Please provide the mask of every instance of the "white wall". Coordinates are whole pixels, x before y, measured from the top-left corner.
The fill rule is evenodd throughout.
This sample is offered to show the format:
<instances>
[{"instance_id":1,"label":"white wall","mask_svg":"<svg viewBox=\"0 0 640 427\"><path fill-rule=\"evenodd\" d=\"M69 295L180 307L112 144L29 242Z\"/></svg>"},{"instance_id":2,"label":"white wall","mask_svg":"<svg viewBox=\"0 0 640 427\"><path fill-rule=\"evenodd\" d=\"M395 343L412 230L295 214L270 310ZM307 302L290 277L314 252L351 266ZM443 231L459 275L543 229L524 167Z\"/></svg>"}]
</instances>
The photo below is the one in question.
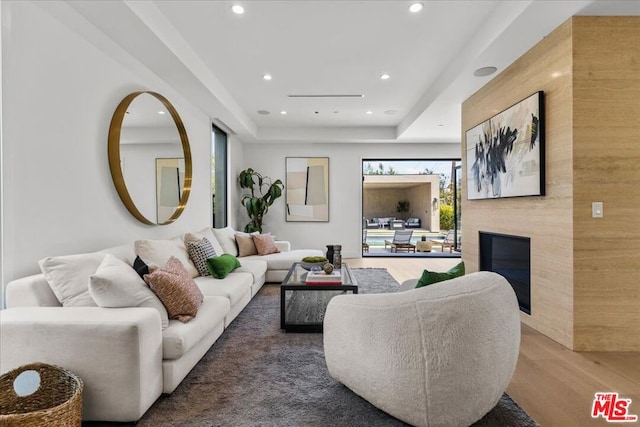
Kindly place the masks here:
<instances>
[{"instance_id":1,"label":"white wall","mask_svg":"<svg viewBox=\"0 0 640 427\"><path fill-rule=\"evenodd\" d=\"M210 163L211 119L187 102L167 84L122 51L121 56L114 58L115 45L98 48L88 42L90 38L78 34L31 2L2 2L3 121L3 220L4 268L2 272L3 287L11 279L39 272L37 261L46 256L92 251L141 238L166 238L210 225ZM140 223L125 209L116 192L109 171L107 151L108 128L114 110L124 96L136 90L154 90L166 96L180 113L190 139L193 160L193 184L189 202L182 216L170 226L147 226Z\"/></svg>"},{"instance_id":2,"label":"white wall","mask_svg":"<svg viewBox=\"0 0 640 427\"><path fill-rule=\"evenodd\" d=\"M276 201L265 218L264 231L274 233L278 239L291 240L293 248L315 248L326 251L326 244L342 244L344 257L356 257L361 255L362 189L362 158L399 159L415 158L424 159L460 158L460 148L459 144L407 144L391 143L387 144L343 143L329 144L256 143L244 145L244 158L238 167L232 170L232 177L237 176L240 170L250 167L267 176L285 181L285 157L329 157L329 199L330 203L329 222L320 223L308 222L285 222L285 195ZM243 211L239 218L239 229L249 220Z\"/></svg>"}]
</instances>

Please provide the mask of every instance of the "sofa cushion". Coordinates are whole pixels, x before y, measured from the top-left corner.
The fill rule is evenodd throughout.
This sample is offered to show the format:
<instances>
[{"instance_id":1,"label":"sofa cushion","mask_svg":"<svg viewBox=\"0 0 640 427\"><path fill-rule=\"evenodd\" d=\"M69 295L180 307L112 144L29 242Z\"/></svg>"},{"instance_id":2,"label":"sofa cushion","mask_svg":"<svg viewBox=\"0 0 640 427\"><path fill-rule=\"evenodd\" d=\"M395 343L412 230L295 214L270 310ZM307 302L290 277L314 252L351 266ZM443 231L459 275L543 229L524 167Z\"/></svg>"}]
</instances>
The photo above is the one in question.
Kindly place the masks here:
<instances>
[{"instance_id":1,"label":"sofa cushion","mask_svg":"<svg viewBox=\"0 0 640 427\"><path fill-rule=\"evenodd\" d=\"M174 238L165 240L139 240L135 241L135 253L139 256L149 265L162 266L166 264L171 256L180 261L192 277L198 276L198 271L189 256L186 246L181 238Z\"/></svg>"},{"instance_id":2,"label":"sofa cushion","mask_svg":"<svg viewBox=\"0 0 640 427\"><path fill-rule=\"evenodd\" d=\"M277 246L273 237L269 234L259 234L252 236L258 255L264 255L281 252L280 251Z\"/></svg>"},{"instance_id":3,"label":"sofa cushion","mask_svg":"<svg viewBox=\"0 0 640 427\"><path fill-rule=\"evenodd\" d=\"M87 253L73 255L54 257L48 257L39 261L40 267L52 290L62 305L66 307L97 306L89 292L89 277L96 272L105 255L102 253Z\"/></svg>"},{"instance_id":4,"label":"sofa cushion","mask_svg":"<svg viewBox=\"0 0 640 427\"><path fill-rule=\"evenodd\" d=\"M197 232L191 232L185 234L184 239L185 245L190 242L195 242L199 241L203 238L207 238L212 245L216 254L223 254L224 250L213 233L212 229L211 227L207 227Z\"/></svg>"},{"instance_id":5,"label":"sofa cushion","mask_svg":"<svg viewBox=\"0 0 640 427\"><path fill-rule=\"evenodd\" d=\"M175 320L170 321L168 328L163 331L162 335L163 359L178 359L196 345L218 324L224 324L224 319L230 308L230 303L227 298L215 296L205 297L203 302L198 311L198 315L191 321L187 323L183 323Z\"/></svg>"},{"instance_id":6,"label":"sofa cushion","mask_svg":"<svg viewBox=\"0 0 640 427\"><path fill-rule=\"evenodd\" d=\"M214 235L222 247L224 253L230 254L238 257L238 251L235 238L235 231L230 227L226 227L224 228L213 228L212 231Z\"/></svg>"},{"instance_id":7,"label":"sofa cushion","mask_svg":"<svg viewBox=\"0 0 640 427\"><path fill-rule=\"evenodd\" d=\"M322 256L324 255L321 250L305 249L299 249L286 252L277 253L260 256L259 255L243 258L244 259L257 259L266 261L268 265L268 270L288 270L294 262L298 262L302 260L302 258L309 256Z\"/></svg>"},{"instance_id":8,"label":"sofa cushion","mask_svg":"<svg viewBox=\"0 0 640 427\"><path fill-rule=\"evenodd\" d=\"M195 317L204 297L193 279L179 260L172 256L165 265L159 268L152 273L145 275L144 279L162 302L166 308L170 318L179 320L186 323Z\"/></svg>"},{"instance_id":9,"label":"sofa cushion","mask_svg":"<svg viewBox=\"0 0 640 427\"><path fill-rule=\"evenodd\" d=\"M210 241L204 236L200 241L190 241L186 243L188 252L191 259L198 271L200 276L206 276L210 274L207 267L207 259L214 257L217 255Z\"/></svg>"},{"instance_id":10,"label":"sofa cushion","mask_svg":"<svg viewBox=\"0 0 640 427\"><path fill-rule=\"evenodd\" d=\"M222 254L222 255L210 258L206 261L208 270L213 277L217 279L223 279L230 273L241 266L237 258L230 254Z\"/></svg>"},{"instance_id":11,"label":"sofa cushion","mask_svg":"<svg viewBox=\"0 0 640 427\"><path fill-rule=\"evenodd\" d=\"M248 273L241 273L233 272L226 277L225 279L221 280L216 279L210 276L204 277L199 277L194 279L204 296L220 296L228 298L232 307L243 298L242 297L248 292L251 292L251 287L253 279L252 275Z\"/></svg>"},{"instance_id":12,"label":"sofa cushion","mask_svg":"<svg viewBox=\"0 0 640 427\"><path fill-rule=\"evenodd\" d=\"M267 270L267 264L264 260L258 259L250 259L242 258L238 260L240 261L241 267L235 270L235 272L246 272L252 274L253 278L253 283L264 281L264 277Z\"/></svg>"},{"instance_id":13,"label":"sofa cushion","mask_svg":"<svg viewBox=\"0 0 640 427\"><path fill-rule=\"evenodd\" d=\"M162 328L165 329L168 325L168 316L167 311L163 304L133 268L123 261L110 254L107 254L94 274L89 278L89 291L93 299L99 307L113 308L132 307L150 307L156 309L160 314Z\"/></svg>"}]
</instances>

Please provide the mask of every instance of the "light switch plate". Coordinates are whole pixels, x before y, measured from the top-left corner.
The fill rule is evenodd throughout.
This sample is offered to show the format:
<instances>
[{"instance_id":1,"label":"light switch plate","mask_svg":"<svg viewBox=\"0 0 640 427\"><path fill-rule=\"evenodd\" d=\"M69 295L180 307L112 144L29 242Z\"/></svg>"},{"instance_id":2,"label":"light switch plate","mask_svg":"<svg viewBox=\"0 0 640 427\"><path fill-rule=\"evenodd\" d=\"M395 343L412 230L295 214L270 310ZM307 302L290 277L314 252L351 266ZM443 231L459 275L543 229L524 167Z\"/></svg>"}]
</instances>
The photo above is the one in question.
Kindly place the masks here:
<instances>
[{"instance_id":1,"label":"light switch plate","mask_svg":"<svg viewBox=\"0 0 640 427\"><path fill-rule=\"evenodd\" d=\"M592 218L602 218L603 216L603 202L592 202Z\"/></svg>"}]
</instances>

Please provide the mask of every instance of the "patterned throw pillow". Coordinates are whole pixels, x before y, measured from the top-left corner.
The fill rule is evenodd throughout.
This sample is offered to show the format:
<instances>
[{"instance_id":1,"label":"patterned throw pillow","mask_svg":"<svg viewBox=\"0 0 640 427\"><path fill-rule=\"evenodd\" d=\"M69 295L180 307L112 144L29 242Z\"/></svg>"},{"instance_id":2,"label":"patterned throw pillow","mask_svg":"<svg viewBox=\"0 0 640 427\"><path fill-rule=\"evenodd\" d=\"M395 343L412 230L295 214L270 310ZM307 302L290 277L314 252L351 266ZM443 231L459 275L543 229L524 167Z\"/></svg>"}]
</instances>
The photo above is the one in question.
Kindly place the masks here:
<instances>
[{"instance_id":1,"label":"patterned throw pillow","mask_svg":"<svg viewBox=\"0 0 640 427\"><path fill-rule=\"evenodd\" d=\"M187 249L190 257L199 273L200 276L208 276L210 274L207 268L207 259L208 259L217 255L210 241L206 237L196 242L187 242Z\"/></svg>"},{"instance_id":2,"label":"patterned throw pillow","mask_svg":"<svg viewBox=\"0 0 640 427\"><path fill-rule=\"evenodd\" d=\"M184 323L186 323L195 317L199 308L203 301L203 295L189 273L181 262L176 258L171 256L165 265L159 268L152 273L145 275L144 279L152 290L159 298L167 310L170 319L176 319Z\"/></svg>"}]
</instances>

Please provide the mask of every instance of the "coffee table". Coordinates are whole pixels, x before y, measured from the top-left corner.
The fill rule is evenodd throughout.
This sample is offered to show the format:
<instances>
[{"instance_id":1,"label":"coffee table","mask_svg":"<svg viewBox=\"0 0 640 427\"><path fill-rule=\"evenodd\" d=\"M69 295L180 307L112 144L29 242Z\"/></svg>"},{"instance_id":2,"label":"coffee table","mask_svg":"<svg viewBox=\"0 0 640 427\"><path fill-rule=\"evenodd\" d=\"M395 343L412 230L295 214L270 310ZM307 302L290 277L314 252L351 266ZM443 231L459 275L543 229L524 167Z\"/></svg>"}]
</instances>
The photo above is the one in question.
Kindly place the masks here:
<instances>
[{"instance_id":1,"label":"coffee table","mask_svg":"<svg viewBox=\"0 0 640 427\"><path fill-rule=\"evenodd\" d=\"M281 328L288 332L323 332L323 320L327 305L332 297L348 292L358 293L357 283L348 265L343 263L341 268L342 284L308 285L304 282L308 271L302 268L298 262L293 264L282 283L280 292L281 302L280 306Z\"/></svg>"}]
</instances>

